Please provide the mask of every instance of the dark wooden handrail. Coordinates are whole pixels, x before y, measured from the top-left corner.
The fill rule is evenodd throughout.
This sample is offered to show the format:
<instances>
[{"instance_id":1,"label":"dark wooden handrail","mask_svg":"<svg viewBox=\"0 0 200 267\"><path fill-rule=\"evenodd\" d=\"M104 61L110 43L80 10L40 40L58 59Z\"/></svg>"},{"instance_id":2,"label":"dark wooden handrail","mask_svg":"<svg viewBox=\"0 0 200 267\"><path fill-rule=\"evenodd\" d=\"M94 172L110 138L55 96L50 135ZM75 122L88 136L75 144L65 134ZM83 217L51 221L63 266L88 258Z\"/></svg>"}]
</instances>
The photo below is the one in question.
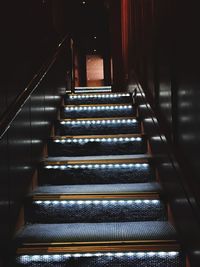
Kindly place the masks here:
<instances>
[{"instance_id":1,"label":"dark wooden handrail","mask_svg":"<svg viewBox=\"0 0 200 267\"><path fill-rule=\"evenodd\" d=\"M56 50L53 55L45 63L33 77L26 87L18 96L7 109L0 120L0 139L1 139L10 127L12 123L23 107L29 98L37 88L48 72L54 64L55 63L64 44L65 44L69 37L65 36L59 44Z\"/></svg>"}]
</instances>

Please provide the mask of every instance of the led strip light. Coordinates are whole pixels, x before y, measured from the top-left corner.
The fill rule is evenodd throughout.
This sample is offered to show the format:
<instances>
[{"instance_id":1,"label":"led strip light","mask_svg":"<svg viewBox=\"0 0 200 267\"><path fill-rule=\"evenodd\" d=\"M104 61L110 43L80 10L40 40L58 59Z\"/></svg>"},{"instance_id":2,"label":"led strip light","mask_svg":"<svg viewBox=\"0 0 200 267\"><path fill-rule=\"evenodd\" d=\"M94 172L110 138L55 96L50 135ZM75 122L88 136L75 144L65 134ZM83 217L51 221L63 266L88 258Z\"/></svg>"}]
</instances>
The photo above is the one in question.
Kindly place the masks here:
<instances>
[{"instance_id":1,"label":"led strip light","mask_svg":"<svg viewBox=\"0 0 200 267\"><path fill-rule=\"evenodd\" d=\"M92 124L96 125L94 124L128 124L126 123L131 124L135 123L138 121L135 119L115 119L109 120L109 119L107 120L77 120L63 121L59 122L63 125L77 125Z\"/></svg>"},{"instance_id":2,"label":"led strip light","mask_svg":"<svg viewBox=\"0 0 200 267\"><path fill-rule=\"evenodd\" d=\"M82 253L66 254L58 255L60 254L48 255L22 255L18 257L20 262L30 262L49 261L53 260L58 261L62 261L66 259L74 258L91 257L120 257L139 258L147 257L149 258L156 257L163 258L167 257L174 258L178 256L179 256L179 252L175 251L167 251L169 252L162 251L156 252L152 251L148 251L150 252L117 252L97 253Z\"/></svg>"},{"instance_id":3,"label":"led strip light","mask_svg":"<svg viewBox=\"0 0 200 267\"><path fill-rule=\"evenodd\" d=\"M92 111L101 110L121 110L132 109L132 105L116 105L114 106L92 106L76 107L65 107L65 110L68 111L89 111L94 110Z\"/></svg>"},{"instance_id":4,"label":"led strip light","mask_svg":"<svg viewBox=\"0 0 200 267\"><path fill-rule=\"evenodd\" d=\"M70 95L69 98L72 99L83 99L98 98L117 98L121 97L130 96L130 94L126 93L122 93L120 94L104 94L88 95Z\"/></svg>"},{"instance_id":5,"label":"led strip light","mask_svg":"<svg viewBox=\"0 0 200 267\"><path fill-rule=\"evenodd\" d=\"M40 204L49 205L88 205L93 205L91 204L100 205L106 205L110 204L113 205L117 204L119 205L123 205L130 204L128 205L137 204L144 204L149 205L153 204L156 205L160 204L160 201L158 200L141 200L135 199L137 200L67 200L69 201L65 200L60 201L56 200L47 200L43 201L39 200L34 201L35 204L42 205Z\"/></svg>"},{"instance_id":6,"label":"led strip light","mask_svg":"<svg viewBox=\"0 0 200 267\"><path fill-rule=\"evenodd\" d=\"M117 137L119 138L113 137L115 138L74 138L56 139L53 141L56 143L63 143L61 144L68 143L80 143L97 142L104 142L108 143L113 142L141 142L142 140L142 138L140 137Z\"/></svg>"},{"instance_id":7,"label":"led strip light","mask_svg":"<svg viewBox=\"0 0 200 267\"><path fill-rule=\"evenodd\" d=\"M130 168L134 167L139 168L148 168L149 166L149 164L147 163L121 163L117 164L77 164L71 165L73 164L59 165L46 165L45 168L48 169L83 169L94 169L119 168Z\"/></svg>"}]
</instances>

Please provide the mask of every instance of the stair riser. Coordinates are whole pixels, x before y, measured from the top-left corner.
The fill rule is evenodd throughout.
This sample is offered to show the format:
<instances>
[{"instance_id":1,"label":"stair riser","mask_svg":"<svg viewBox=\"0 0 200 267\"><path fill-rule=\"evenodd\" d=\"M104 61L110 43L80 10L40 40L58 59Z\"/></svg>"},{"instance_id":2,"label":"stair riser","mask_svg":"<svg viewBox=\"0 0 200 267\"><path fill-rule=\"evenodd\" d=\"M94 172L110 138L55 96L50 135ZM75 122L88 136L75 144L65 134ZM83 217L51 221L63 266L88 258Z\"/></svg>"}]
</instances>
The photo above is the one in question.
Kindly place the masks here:
<instances>
[{"instance_id":1,"label":"stair riser","mask_svg":"<svg viewBox=\"0 0 200 267\"><path fill-rule=\"evenodd\" d=\"M39 174L39 184L63 185L68 184L103 184L126 183L137 183L150 182L154 180L154 174L153 169L149 166L144 168L142 167L134 167L128 168L120 168L98 169L68 169L64 170L60 169L51 169L41 168Z\"/></svg>"},{"instance_id":2,"label":"stair riser","mask_svg":"<svg viewBox=\"0 0 200 267\"><path fill-rule=\"evenodd\" d=\"M67 104L72 105L78 105L83 104L81 105L88 104L127 104L132 103L132 101L131 97L127 97L111 98L91 98L71 99L66 96L64 101L67 106Z\"/></svg>"},{"instance_id":3,"label":"stair riser","mask_svg":"<svg viewBox=\"0 0 200 267\"><path fill-rule=\"evenodd\" d=\"M129 124L123 124L117 123L119 124L110 124L102 125L104 124L99 124L91 125L93 124L83 125L65 125L59 124L56 128L56 135L94 135L98 135L123 134L138 134L141 132L141 128L139 123Z\"/></svg>"},{"instance_id":4,"label":"stair riser","mask_svg":"<svg viewBox=\"0 0 200 267\"><path fill-rule=\"evenodd\" d=\"M104 202L100 201L95 204L94 200L88 204L88 201L84 201L81 204L80 201L73 201L69 202L59 201L51 201L49 204L48 201L44 201L41 203L37 201L32 202L30 200L26 202L25 209L25 218L26 222L31 223L70 223L83 222L88 223L110 222L145 221L161 221L166 220L165 206L164 206L163 202L153 202L153 200L148 200L149 203L145 203L142 199L140 204L133 201L132 204L124 200L122 202L114 201L117 203L112 203L108 201Z\"/></svg>"},{"instance_id":5,"label":"stair riser","mask_svg":"<svg viewBox=\"0 0 200 267\"><path fill-rule=\"evenodd\" d=\"M133 109L117 110L118 109L112 110L89 110L85 111L67 110L65 108L61 110L61 118L89 118L93 117L98 118L105 117L119 117L126 116L126 117L130 116L134 116L136 113L137 112Z\"/></svg>"},{"instance_id":6,"label":"stair riser","mask_svg":"<svg viewBox=\"0 0 200 267\"><path fill-rule=\"evenodd\" d=\"M185 267L184 260L184 256L180 254L172 257L168 256L148 256L145 252L143 257L141 252L140 256L136 255L137 256L101 256L97 257L93 256L89 257L69 257L58 255L54 257L49 256L48 260L32 260L32 261L28 258L23 260L23 263L19 256L16 261L18 266L31 267L46 267L44 266L53 267L76 267L80 266L85 267L103 267L107 266L112 267L139 267L143 266L148 267Z\"/></svg>"},{"instance_id":7,"label":"stair riser","mask_svg":"<svg viewBox=\"0 0 200 267\"><path fill-rule=\"evenodd\" d=\"M55 143L54 141L50 141L48 147L48 155L51 156L83 156L88 155L86 156L111 155L136 154L139 154L146 153L147 149L147 148L145 140L141 140L143 141L137 141L109 142L97 142L67 143L61 144L63 143Z\"/></svg>"}]
</instances>

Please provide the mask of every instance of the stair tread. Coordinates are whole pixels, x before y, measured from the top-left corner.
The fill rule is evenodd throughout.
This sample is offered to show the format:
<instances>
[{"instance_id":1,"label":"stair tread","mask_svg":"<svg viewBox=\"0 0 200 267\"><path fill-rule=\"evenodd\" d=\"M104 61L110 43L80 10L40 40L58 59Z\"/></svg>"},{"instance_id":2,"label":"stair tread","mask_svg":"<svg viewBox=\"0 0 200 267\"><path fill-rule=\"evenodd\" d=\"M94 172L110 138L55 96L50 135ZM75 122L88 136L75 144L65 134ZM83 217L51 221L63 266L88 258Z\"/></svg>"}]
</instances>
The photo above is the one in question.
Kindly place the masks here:
<instances>
[{"instance_id":1,"label":"stair tread","mask_svg":"<svg viewBox=\"0 0 200 267\"><path fill-rule=\"evenodd\" d=\"M156 192L161 192L161 185L155 182L151 182L153 183L148 183L128 184L130 183L124 184L99 184L93 185L95 184L79 185L55 186L41 186L34 190L31 194L31 195L40 194L91 194L97 194L102 193L107 194L124 193L128 192L139 193L141 192L145 193Z\"/></svg>"},{"instance_id":2,"label":"stair tread","mask_svg":"<svg viewBox=\"0 0 200 267\"><path fill-rule=\"evenodd\" d=\"M129 159L127 160L134 159L151 159L152 157L151 155L147 154L134 154L132 155L114 155L96 156L90 156L72 157L50 157L44 158L43 162L44 161L52 162L57 161L55 162L62 161L79 161L86 160L90 161L95 160L115 160L122 159L124 160Z\"/></svg>"},{"instance_id":3,"label":"stair tread","mask_svg":"<svg viewBox=\"0 0 200 267\"><path fill-rule=\"evenodd\" d=\"M62 243L60 242L66 243L97 242L110 242L115 241L122 242L131 241L135 242L140 241L169 241L176 241L176 232L173 226L169 223L165 221L148 221L146 222L131 222L109 223L88 223L54 224L39 224L27 225L22 228L16 235L15 239L17 243L25 244L28 245L28 243Z\"/></svg>"}]
</instances>

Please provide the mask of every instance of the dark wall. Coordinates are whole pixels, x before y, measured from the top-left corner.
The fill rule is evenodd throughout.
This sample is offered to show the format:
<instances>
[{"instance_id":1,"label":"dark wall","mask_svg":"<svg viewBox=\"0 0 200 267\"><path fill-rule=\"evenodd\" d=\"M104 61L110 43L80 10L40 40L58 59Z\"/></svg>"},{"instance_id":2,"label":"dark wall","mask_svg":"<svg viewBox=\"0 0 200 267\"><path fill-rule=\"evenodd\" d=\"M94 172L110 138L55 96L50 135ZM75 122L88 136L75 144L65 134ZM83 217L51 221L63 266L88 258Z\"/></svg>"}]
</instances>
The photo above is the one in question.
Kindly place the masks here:
<instances>
[{"instance_id":1,"label":"dark wall","mask_svg":"<svg viewBox=\"0 0 200 267\"><path fill-rule=\"evenodd\" d=\"M165 132L171 141L182 168L184 174L192 194L194 195L198 204L200 204L200 164L200 153L199 155L200 145L199 139L200 133L200 110L199 99L200 77L199 73L200 43L199 31L200 19L199 13L200 7L199 1L180 0L130 0L129 3L131 11L131 16L129 13L129 38L131 37L132 46L129 52L129 77L131 81L133 68L139 80L147 94L155 110L159 116L161 124Z\"/></svg>"},{"instance_id":2,"label":"dark wall","mask_svg":"<svg viewBox=\"0 0 200 267\"><path fill-rule=\"evenodd\" d=\"M42 156L44 145L50 133L52 123L55 118L57 111L57 106L60 100L60 88L65 89L66 79L66 70L71 63L67 55L68 43L45 78L36 90L29 98L11 125L9 129L0 140L0 238L0 266L7 266L9 254L8 251L11 247L11 241L17 227L17 223L23 223L23 212L21 211L25 194L30 191L34 184L32 180L39 162ZM26 87L35 74L48 59L52 58L57 48L57 44L61 41L62 30L59 26L59 21L57 9L53 8L51 0L21 0L17 1L4 1L1 3L0 22L2 28L1 35L1 52L0 65L1 69L0 90L0 120L19 94L23 92Z\"/></svg>"},{"instance_id":3,"label":"dark wall","mask_svg":"<svg viewBox=\"0 0 200 267\"><path fill-rule=\"evenodd\" d=\"M55 48L58 41L59 37L53 27L52 10L52 4L50 0L43 1L43 0L28 1L24 0L20 0L18 1L3 1L1 4L1 51L1 57L0 64L1 70L0 93L0 116L21 91L22 91L38 69L39 69L41 65Z\"/></svg>"},{"instance_id":4,"label":"dark wall","mask_svg":"<svg viewBox=\"0 0 200 267\"><path fill-rule=\"evenodd\" d=\"M64 50L60 55L55 63L32 95L27 100L25 104L12 123L6 133L0 140L0 214L1 218L0 223L0 266L7 266L10 250L12 247L12 239L15 232L19 227L23 225L23 203L25 195L29 192L36 186L37 176L37 167L43 156L43 150L51 131L52 125L56 118L58 106L60 105L61 95L65 90L65 84L67 60L65 50L66 52L66 46Z\"/></svg>"}]
</instances>

